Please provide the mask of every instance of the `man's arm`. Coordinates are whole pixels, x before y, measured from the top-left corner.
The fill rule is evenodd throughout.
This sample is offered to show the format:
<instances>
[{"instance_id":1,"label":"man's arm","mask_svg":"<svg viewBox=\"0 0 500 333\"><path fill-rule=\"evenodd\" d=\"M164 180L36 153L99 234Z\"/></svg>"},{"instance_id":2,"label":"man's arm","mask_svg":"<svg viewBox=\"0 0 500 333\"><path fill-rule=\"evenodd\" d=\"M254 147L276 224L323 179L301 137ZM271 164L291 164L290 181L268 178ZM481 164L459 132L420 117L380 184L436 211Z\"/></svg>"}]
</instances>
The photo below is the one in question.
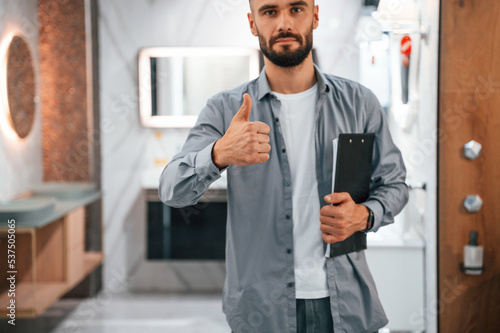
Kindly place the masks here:
<instances>
[{"instance_id":1,"label":"man's arm","mask_svg":"<svg viewBox=\"0 0 500 333\"><path fill-rule=\"evenodd\" d=\"M160 177L159 197L165 204L175 207L181 207L196 204L212 182L220 178L220 173L230 165L250 165L267 161L271 147L268 143L270 129L268 125L258 121L250 122L249 117L252 106L252 102L249 95L245 93L242 105L232 119L227 131L224 131L224 116L214 104L214 100L210 100L199 116L197 123L191 130L181 152L176 155L163 171Z\"/></svg>"},{"instance_id":2,"label":"man's arm","mask_svg":"<svg viewBox=\"0 0 500 333\"><path fill-rule=\"evenodd\" d=\"M357 231L361 231L367 229L367 221L369 214L368 207L373 213L374 217L373 224L369 230L375 232L382 226L393 223L394 217L401 211L408 201L408 189L405 182L406 176L406 170L401 153L394 143L390 134L386 118L382 108L376 97L370 90L366 89L366 96L364 96L366 120L364 129L364 133L375 133L374 150L372 164L372 173L369 199L361 204L356 204L348 193L335 193L325 197L325 201L331 205L322 206L320 217L322 236L326 243L333 243L341 241L347 238Z\"/></svg>"},{"instance_id":3,"label":"man's arm","mask_svg":"<svg viewBox=\"0 0 500 333\"><path fill-rule=\"evenodd\" d=\"M327 243L334 243L342 241L349 237L356 232L366 229L369 212L366 206L354 202L349 193L345 192L340 192L338 193L333 193L325 196L325 202L332 204L323 206L320 211L320 217L322 236L323 240Z\"/></svg>"},{"instance_id":4,"label":"man's arm","mask_svg":"<svg viewBox=\"0 0 500 333\"><path fill-rule=\"evenodd\" d=\"M243 95L244 100L242 105L233 118L227 131L224 135L214 146L212 153L213 161L220 169L232 164L234 165L243 166L266 162L269 158L269 152L271 148L268 143L270 139L268 135L270 131L270 127L266 124L258 121L250 122L249 118L252 106L252 100L248 94Z\"/></svg>"},{"instance_id":5,"label":"man's arm","mask_svg":"<svg viewBox=\"0 0 500 333\"><path fill-rule=\"evenodd\" d=\"M181 207L196 204L211 183L220 178L221 173L224 169L219 170L213 163L211 154L214 143L222 137L224 133L224 120L222 111L217 108L213 99L210 99L205 107L201 112L195 126L191 128L187 139L180 152L176 154L164 169L160 177L159 192L160 199L166 204L173 207Z\"/></svg>"},{"instance_id":6,"label":"man's arm","mask_svg":"<svg viewBox=\"0 0 500 333\"><path fill-rule=\"evenodd\" d=\"M368 95L365 100L366 104L367 119L365 127L365 132L370 133L375 133L374 149L372 165L372 175L370 187L370 195L367 201L362 204L373 210L374 216L374 225L370 231L377 231L380 227L394 222L394 216L400 213L408 201L409 195L407 186L405 182L406 178L406 168L400 151L394 143L392 139L384 112L377 98L370 90L366 89Z\"/></svg>"}]
</instances>

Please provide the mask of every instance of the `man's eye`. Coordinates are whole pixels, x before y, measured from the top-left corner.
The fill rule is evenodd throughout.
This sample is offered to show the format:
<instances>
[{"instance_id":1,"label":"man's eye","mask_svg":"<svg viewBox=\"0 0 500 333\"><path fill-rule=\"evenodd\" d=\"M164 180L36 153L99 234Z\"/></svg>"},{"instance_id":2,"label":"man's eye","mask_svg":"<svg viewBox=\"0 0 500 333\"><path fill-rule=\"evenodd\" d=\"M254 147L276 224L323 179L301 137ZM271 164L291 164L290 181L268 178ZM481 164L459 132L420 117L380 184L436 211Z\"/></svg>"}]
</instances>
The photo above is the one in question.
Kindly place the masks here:
<instances>
[{"instance_id":1,"label":"man's eye","mask_svg":"<svg viewBox=\"0 0 500 333\"><path fill-rule=\"evenodd\" d=\"M268 10L267 12L266 10L264 14L267 15L274 15L275 14L275 10Z\"/></svg>"},{"instance_id":2,"label":"man's eye","mask_svg":"<svg viewBox=\"0 0 500 333\"><path fill-rule=\"evenodd\" d=\"M300 8L292 8L292 12L294 13L298 13L302 11L302 9Z\"/></svg>"}]
</instances>

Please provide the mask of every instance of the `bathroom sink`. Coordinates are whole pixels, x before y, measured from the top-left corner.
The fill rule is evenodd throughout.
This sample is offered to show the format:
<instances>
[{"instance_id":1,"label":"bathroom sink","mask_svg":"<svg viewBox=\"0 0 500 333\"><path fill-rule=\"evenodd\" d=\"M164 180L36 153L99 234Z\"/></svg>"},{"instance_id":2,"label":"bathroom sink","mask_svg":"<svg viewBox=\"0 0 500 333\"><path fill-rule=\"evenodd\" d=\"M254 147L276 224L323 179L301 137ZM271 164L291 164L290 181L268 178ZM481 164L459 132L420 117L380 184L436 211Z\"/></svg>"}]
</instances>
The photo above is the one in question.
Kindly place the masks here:
<instances>
[{"instance_id":1,"label":"bathroom sink","mask_svg":"<svg viewBox=\"0 0 500 333\"><path fill-rule=\"evenodd\" d=\"M7 201L0 201L0 222L7 222L7 220L13 219L17 221L31 221L44 219L53 213L55 208L56 200L52 198L28 198L26 199L22 199Z\"/></svg>"},{"instance_id":2,"label":"bathroom sink","mask_svg":"<svg viewBox=\"0 0 500 333\"><path fill-rule=\"evenodd\" d=\"M62 201L67 200L75 200L83 198L91 194L96 191L96 187L94 183L84 182L47 182L32 188L32 192L33 196L44 197L52 197Z\"/></svg>"}]
</instances>

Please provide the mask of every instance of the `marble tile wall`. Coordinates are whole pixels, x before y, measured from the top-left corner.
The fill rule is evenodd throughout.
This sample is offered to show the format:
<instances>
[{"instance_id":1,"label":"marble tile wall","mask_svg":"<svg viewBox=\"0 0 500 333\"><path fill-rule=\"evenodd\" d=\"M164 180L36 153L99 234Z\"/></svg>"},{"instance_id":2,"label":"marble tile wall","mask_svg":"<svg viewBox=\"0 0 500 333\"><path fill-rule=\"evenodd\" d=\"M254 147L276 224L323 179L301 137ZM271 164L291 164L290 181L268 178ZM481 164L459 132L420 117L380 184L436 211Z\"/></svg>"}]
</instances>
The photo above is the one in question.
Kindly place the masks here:
<instances>
[{"instance_id":1,"label":"marble tile wall","mask_svg":"<svg viewBox=\"0 0 500 333\"><path fill-rule=\"evenodd\" d=\"M406 240L415 239L421 239L425 244L423 273L425 284L425 303L423 311L419 316L425 316L426 332L437 332L436 306L437 302L437 267L436 263L437 253L437 240L436 236L437 224L437 145L439 140L437 124L439 31L439 4L431 0L420 0L415 2L421 17L421 22L429 27L428 36L424 38L418 34L411 34L412 42L411 68L414 72L413 91L410 92L410 99L414 98L410 108L401 103L401 80L400 71L401 65L400 40L403 35L395 36L391 43L392 96L391 105L388 111L388 119L392 137L402 153L407 171L407 183L411 184L426 183L426 190L418 189L410 190L409 202L400 214L396 216L395 223L387 228L382 228L377 234L393 237L399 237Z\"/></svg>"},{"instance_id":2,"label":"marble tile wall","mask_svg":"<svg viewBox=\"0 0 500 333\"><path fill-rule=\"evenodd\" d=\"M249 10L247 0L193 0L189 1L163 0L107 0L99 2L100 97L101 104L102 166L103 214L105 241L104 286L108 287L119 280L127 283L129 288L144 290L221 290L224 274L224 265L219 263L186 266L145 261L145 194L141 186L141 173L154 162L148 154L148 145L153 142L155 130L141 127L139 120L138 101L137 56L140 48L156 46L241 46L258 48L258 41L250 32L246 15ZM357 56L344 52L352 46L356 22L361 5L351 0L317 0L320 10L320 25L314 36L320 64L325 71L357 80ZM162 139L167 157L172 157L182 145L188 133L186 129L164 129ZM202 284L195 280L199 276L210 276L209 280Z\"/></svg>"},{"instance_id":3,"label":"marble tile wall","mask_svg":"<svg viewBox=\"0 0 500 333\"><path fill-rule=\"evenodd\" d=\"M414 94L418 97L414 104L414 113L409 115L406 122L402 115L409 111L400 105L396 107L393 98L393 106L389 113L389 121L393 138L397 145L401 149L407 170L407 183L413 184L426 183L426 190L417 189L411 190L408 204L402 212L396 218L396 223L390 228L403 236L418 237L423 238L425 245L425 258L423 271L425 284L425 305L421 316L425 316L426 332L437 332L437 311L435 307L437 303L437 234L437 146L439 139L437 123L438 87L439 22L439 4L431 0L420 0L416 2L421 18L421 22L429 27L428 36L417 45L418 36L412 35L414 65L418 66L418 74ZM394 62L391 66L400 66L400 62Z\"/></svg>"},{"instance_id":4,"label":"marble tile wall","mask_svg":"<svg viewBox=\"0 0 500 333\"><path fill-rule=\"evenodd\" d=\"M424 228L423 233L426 244L425 259L425 305L424 310L426 325L426 332L432 333L437 332L438 310L436 309L438 297L437 290L437 211L437 189L438 185L437 172L437 147L439 139L439 130L437 121L438 111L438 84L439 68L438 64L439 44L439 28L440 12L439 3L432 0L421 0L419 4L423 22L429 25L429 35L426 43L422 46L421 59L421 75L419 79L419 86L420 102L418 112L418 129L415 140L417 147L414 151L423 157L419 163L415 163L417 179L426 182L427 186L426 194L423 199L425 207L423 212L424 218Z\"/></svg>"},{"instance_id":5,"label":"marble tile wall","mask_svg":"<svg viewBox=\"0 0 500 333\"><path fill-rule=\"evenodd\" d=\"M0 108L0 200L8 200L29 190L32 184L40 183L42 179L41 130L41 115L39 103L35 102L35 115L33 127L27 137L20 139L13 133L9 124L4 110ZM13 34L22 35L27 43L33 62L35 78L35 96L39 96L40 83L38 53L38 23L37 14L38 0L19 1L15 0L0 1L0 48L1 52L0 59L4 59L7 43Z\"/></svg>"}]
</instances>

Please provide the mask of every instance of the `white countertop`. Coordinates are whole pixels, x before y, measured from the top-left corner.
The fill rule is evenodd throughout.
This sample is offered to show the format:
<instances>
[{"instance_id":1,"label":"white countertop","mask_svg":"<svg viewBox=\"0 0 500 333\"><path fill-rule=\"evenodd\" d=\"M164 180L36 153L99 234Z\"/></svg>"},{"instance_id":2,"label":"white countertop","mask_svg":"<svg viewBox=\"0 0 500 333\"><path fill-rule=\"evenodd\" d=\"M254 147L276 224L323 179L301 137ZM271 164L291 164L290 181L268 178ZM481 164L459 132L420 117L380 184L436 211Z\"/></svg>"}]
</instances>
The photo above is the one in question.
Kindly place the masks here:
<instances>
[{"instance_id":1,"label":"white countertop","mask_svg":"<svg viewBox=\"0 0 500 333\"><path fill-rule=\"evenodd\" d=\"M389 226L382 227L376 232L372 232L368 233L367 238L367 247L388 248L408 248L421 249L425 248L425 244L424 240L417 235L413 235L403 236L396 233L391 229L391 225L387 225Z\"/></svg>"},{"instance_id":2,"label":"white countertop","mask_svg":"<svg viewBox=\"0 0 500 333\"><path fill-rule=\"evenodd\" d=\"M40 218L25 220L16 220L16 226L20 228L20 227L29 228L39 228L43 227L60 218L64 216L74 209L93 203L101 198L101 192L94 190L78 198L74 198L65 200L59 200L54 198L55 202L55 206L53 212L47 214ZM7 221L0 222L0 227L8 227ZM38 196L34 196L31 198L38 198Z\"/></svg>"}]
</instances>

